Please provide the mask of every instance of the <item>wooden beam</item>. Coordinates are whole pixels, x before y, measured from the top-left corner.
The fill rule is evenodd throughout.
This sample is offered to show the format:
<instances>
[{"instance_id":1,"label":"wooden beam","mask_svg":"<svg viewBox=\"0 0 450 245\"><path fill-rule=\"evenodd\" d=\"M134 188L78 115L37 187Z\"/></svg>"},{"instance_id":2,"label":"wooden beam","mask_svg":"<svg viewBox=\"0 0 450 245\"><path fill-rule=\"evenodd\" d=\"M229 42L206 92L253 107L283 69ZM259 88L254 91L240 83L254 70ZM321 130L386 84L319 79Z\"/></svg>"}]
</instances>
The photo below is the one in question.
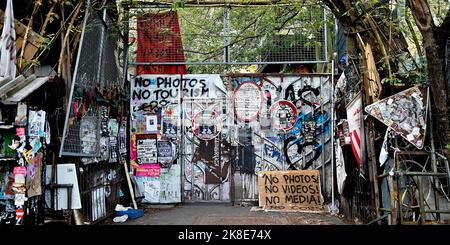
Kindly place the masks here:
<instances>
[{"instance_id":1,"label":"wooden beam","mask_svg":"<svg viewBox=\"0 0 450 245\"><path fill-rule=\"evenodd\" d=\"M39 49L44 40L44 38L37 33L31 30L30 30L28 34L27 43L25 46L24 54L23 59L29 61L33 59L35 54ZM20 54L22 45L27 28L27 26L15 19L16 44L16 50L18 54ZM4 20L4 11L0 9L0 20ZM2 29L3 25L3 21L0 21L0 29Z\"/></svg>"}]
</instances>

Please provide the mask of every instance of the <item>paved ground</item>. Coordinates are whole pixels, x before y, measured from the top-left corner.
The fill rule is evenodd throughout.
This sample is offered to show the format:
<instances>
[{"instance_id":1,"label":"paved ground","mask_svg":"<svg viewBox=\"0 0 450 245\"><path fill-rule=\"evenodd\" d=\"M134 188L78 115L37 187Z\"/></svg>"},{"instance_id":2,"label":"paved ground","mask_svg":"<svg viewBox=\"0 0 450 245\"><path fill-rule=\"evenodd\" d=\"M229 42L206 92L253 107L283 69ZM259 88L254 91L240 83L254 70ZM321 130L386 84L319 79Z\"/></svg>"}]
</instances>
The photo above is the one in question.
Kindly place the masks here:
<instances>
[{"instance_id":1,"label":"paved ground","mask_svg":"<svg viewBox=\"0 0 450 245\"><path fill-rule=\"evenodd\" d=\"M174 206L154 206L145 209L145 216L135 219L130 219L123 223L113 223L113 217L100 224L107 225L342 225L346 224L343 220L336 216L325 213L298 213L251 211L251 207L232 206L227 204L185 204Z\"/></svg>"}]
</instances>

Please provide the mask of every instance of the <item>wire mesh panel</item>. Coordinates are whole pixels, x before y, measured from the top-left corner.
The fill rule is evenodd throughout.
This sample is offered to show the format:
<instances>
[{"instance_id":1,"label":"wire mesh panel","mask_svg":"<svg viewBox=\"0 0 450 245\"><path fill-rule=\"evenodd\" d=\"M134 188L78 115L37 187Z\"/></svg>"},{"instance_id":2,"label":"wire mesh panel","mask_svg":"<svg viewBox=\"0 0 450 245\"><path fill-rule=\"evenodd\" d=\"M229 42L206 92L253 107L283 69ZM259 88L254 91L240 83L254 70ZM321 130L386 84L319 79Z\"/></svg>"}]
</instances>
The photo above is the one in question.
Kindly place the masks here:
<instances>
[{"instance_id":1,"label":"wire mesh panel","mask_svg":"<svg viewBox=\"0 0 450 245\"><path fill-rule=\"evenodd\" d=\"M132 54L142 42L148 42L148 48L137 52L152 53L151 59L137 59L131 54L131 61L140 64L257 64L284 63L315 63L327 61L326 46L325 15L323 7L306 2L287 5L271 5L238 7L240 6L189 7L174 9L165 7L151 8L143 15L136 12L137 18L130 23L131 36L136 34L132 31L138 30L143 23L149 27L146 38L138 38L138 44L132 44ZM171 16L170 22L166 16Z\"/></svg>"},{"instance_id":2,"label":"wire mesh panel","mask_svg":"<svg viewBox=\"0 0 450 245\"><path fill-rule=\"evenodd\" d=\"M105 93L112 90L114 86L121 87L124 85L119 83L119 70L116 55L117 43L116 32L113 28L112 21L104 11L102 14L89 8L86 14L80 43L71 92L68 105L62 142L60 151L60 155L83 156L94 157L99 155L99 121L101 116L98 109L101 104L105 102Z\"/></svg>"}]
</instances>

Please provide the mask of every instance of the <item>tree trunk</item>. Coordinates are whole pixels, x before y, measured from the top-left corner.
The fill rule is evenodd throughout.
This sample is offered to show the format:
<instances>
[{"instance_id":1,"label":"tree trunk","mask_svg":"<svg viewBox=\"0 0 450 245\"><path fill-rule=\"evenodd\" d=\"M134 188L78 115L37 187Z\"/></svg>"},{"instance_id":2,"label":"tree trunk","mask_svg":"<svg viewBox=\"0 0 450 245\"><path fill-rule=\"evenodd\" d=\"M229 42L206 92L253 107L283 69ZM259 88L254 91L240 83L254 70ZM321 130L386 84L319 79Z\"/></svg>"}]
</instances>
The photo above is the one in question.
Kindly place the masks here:
<instances>
[{"instance_id":1,"label":"tree trunk","mask_svg":"<svg viewBox=\"0 0 450 245\"><path fill-rule=\"evenodd\" d=\"M425 52L427 64L428 77L435 109L434 115L437 120L437 136L442 143L447 144L450 142L450 130L447 100L447 92L445 80L445 50L442 49L438 37L437 39L438 30L435 26L427 0L410 0L409 4L414 20L422 35L423 40L422 42Z\"/></svg>"}]
</instances>

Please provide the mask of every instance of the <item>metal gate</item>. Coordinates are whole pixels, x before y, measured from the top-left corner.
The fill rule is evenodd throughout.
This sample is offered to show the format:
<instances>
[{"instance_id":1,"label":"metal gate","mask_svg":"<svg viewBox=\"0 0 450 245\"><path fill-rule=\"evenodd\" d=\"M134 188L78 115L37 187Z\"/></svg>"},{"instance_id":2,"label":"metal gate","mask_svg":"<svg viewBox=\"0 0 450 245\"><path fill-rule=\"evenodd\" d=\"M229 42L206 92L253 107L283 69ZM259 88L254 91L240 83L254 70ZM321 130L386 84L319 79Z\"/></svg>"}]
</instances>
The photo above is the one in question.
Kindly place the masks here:
<instances>
[{"instance_id":1,"label":"metal gate","mask_svg":"<svg viewBox=\"0 0 450 245\"><path fill-rule=\"evenodd\" d=\"M322 193L326 199L331 195L332 183L332 155L332 136L331 123L332 107L331 98L332 86L330 74L238 74L224 77L224 82L233 88L233 109L229 115L234 123L230 130L231 140L236 156L234 160L234 201L258 201L257 175L259 171L273 170L304 169L319 169L321 173L321 179ZM240 113L238 96L251 96L249 100L244 101L256 100L261 96L261 104L255 117L243 117L238 114L245 114L245 110ZM255 94L247 89L244 94L239 91L245 86L249 88L254 87Z\"/></svg>"},{"instance_id":2,"label":"metal gate","mask_svg":"<svg viewBox=\"0 0 450 245\"><path fill-rule=\"evenodd\" d=\"M230 183L231 173L230 169L231 161L231 149L229 141L227 114L229 110L227 101L225 97L221 99L184 99L182 105L184 118L182 139L183 141L181 155L183 166L182 184L184 201L189 202L193 201L224 202L230 201Z\"/></svg>"}]
</instances>

